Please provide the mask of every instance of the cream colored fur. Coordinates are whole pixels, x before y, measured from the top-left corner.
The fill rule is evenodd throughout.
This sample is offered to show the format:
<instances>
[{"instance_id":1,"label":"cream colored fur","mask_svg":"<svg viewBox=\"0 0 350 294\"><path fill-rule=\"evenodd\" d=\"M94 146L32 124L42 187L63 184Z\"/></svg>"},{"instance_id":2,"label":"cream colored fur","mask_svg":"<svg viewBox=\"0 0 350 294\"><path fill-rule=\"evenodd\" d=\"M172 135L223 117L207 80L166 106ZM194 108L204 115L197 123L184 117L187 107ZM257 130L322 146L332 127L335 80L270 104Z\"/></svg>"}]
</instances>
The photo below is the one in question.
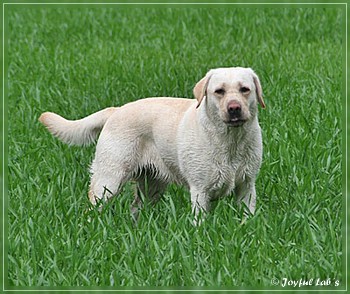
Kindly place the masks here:
<instances>
[{"instance_id":1,"label":"cream colored fur","mask_svg":"<svg viewBox=\"0 0 350 294\"><path fill-rule=\"evenodd\" d=\"M254 214L256 199L255 182L262 159L262 138L257 116L257 102L265 108L260 82L257 76L250 68L237 68L221 68L212 70L194 87L194 94L197 100L180 98L149 98L136 101L117 108L108 108L76 121L69 121L54 113L43 113L39 119L51 133L67 143L81 145L91 143L101 131L96 148L96 153L91 168L91 181L89 195L90 201L94 204L118 194L123 184L131 179L137 182L137 189L132 209L133 214L136 218L144 196L155 203L160 197L168 183L174 182L186 186L190 189L192 206L196 215L201 211L209 211L210 201L219 197L235 193L239 202L243 201L250 211Z\"/></svg>"}]
</instances>

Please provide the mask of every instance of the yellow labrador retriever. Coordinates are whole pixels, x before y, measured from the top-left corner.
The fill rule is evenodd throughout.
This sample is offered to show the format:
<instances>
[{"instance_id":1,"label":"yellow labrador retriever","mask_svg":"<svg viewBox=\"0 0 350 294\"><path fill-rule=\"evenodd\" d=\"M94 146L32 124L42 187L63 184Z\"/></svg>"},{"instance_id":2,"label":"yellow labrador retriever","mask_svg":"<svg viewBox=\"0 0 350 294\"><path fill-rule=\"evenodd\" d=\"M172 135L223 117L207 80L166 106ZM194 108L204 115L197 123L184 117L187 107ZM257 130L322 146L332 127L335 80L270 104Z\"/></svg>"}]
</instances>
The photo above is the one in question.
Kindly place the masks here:
<instances>
[{"instance_id":1,"label":"yellow labrador retriever","mask_svg":"<svg viewBox=\"0 0 350 294\"><path fill-rule=\"evenodd\" d=\"M265 107L259 78L251 68L232 67L212 69L195 85L194 94L197 100L180 98L147 98L118 107L107 108L82 119L73 121L67 120L56 114L48 112L42 114L39 119L52 134L68 144L81 145L88 144L94 141L100 133L96 148L96 153L91 168L91 180L89 198L93 205L118 194L123 184L131 179L137 182L137 189L131 210L136 219L142 203L142 196L148 197L154 204L160 197L169 182L173 182L187 186L190 190L192 206L195 216L201 211L205 212L209 210L211 200L235 192L238 202L243 201L250 211L254 213L256 200L255 181L262 161L262 138L257 116L257 103Z\"/></svg>"}]
</instances>

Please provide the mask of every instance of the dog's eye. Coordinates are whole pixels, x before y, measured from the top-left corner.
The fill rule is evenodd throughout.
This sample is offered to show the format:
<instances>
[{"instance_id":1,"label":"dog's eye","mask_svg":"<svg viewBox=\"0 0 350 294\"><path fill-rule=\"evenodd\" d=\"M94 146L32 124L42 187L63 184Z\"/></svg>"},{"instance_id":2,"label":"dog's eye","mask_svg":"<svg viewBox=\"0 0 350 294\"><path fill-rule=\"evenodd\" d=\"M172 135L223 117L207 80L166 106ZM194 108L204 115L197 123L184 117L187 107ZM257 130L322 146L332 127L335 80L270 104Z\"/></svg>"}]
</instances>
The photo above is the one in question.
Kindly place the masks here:
<instances>
[{"instance_id":1,"label":"dog's eye","mask_svg":"<svg viewBox=\"0 0 350 294\"><path fill-rule=\"evenodd\" d=\"M250 92L250 89L246 87L241 87L240 90L241 93L246 94Z\"/></svg>"},{"instance_id":2,"label":"dog's eye","mask_svg":"<svg viewBox=\"0 0 350 294\"><path fill-rule=\"evenodd\" d=\"M226 94L225 93L225 90L221 88L216 90L215 89L215 94L222 95Z\"/></svg>"}]
</instances>

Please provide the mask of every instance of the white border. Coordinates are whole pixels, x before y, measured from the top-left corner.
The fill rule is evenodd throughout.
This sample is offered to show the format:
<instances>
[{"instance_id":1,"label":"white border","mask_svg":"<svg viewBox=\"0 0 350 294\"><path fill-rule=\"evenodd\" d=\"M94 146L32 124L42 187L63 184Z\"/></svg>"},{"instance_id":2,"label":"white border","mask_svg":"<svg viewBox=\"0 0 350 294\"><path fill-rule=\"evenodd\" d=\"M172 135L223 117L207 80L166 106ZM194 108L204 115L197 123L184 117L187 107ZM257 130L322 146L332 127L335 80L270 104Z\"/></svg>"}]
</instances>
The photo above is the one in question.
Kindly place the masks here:
<instances>
[{"instance_id":1,"label":"white border","mask_svg":"<svg viewBox=\"0 0 350 294\"><path fill-rule=\"evenodd\" d=\"M345 194L345 207L346 218L345 229L345 277L343 277L346 286L345 289L335 290L337 289L309 289L311 290L305 289L300 290L294 289L277 289L247 290L239 289L235 290L201 289L191 289L191 287L185 290L168 288L170 289L146 289L102 289L86 289L82 290L78 289L63 289L59 290L50 288L41 290L37 289L33 290L27 289L5 289L5 205L5 197L3 197L3 237L3 250L2 254L3 260L3 287L2 292L12 292L16 291L21 292L38 292L42 291L49 292L132 292L142 292L146 291L151 292L163 292L167 291L182 292L196 292L200 291L211 292L219 292L223 291L227 292L250 291L248 292L264 291L280 292L282 291L305 292L347 292L348 285L347 280L348 275L347 240L348 226L347 207L348 171L347 167L348 143L347 145L348 137L347 135L348 131L347 112L348 74L347 70L348 66L347 51L348 47L347 34L348 17L347 8L347 2L325 3L268 3L270 2L262 3L209 3L205 2L195 3L179 3L175 2L167 3L107 3L35 3L20 3L3 3L3 56L3 101L2 105L3 109L2 113L3 121L3 128L2 132L3 138L3 150L2 154L3 158L3 191L2 195L5 196L5 125L4 119L5 117L5 5L334 5L345 5L345 32L346 36L345 41L346 50L345 57L346 68L345 73L345 96L346 102L345 117L345 143L346 149L345 156Z\"/></svg>"}]
</instances>

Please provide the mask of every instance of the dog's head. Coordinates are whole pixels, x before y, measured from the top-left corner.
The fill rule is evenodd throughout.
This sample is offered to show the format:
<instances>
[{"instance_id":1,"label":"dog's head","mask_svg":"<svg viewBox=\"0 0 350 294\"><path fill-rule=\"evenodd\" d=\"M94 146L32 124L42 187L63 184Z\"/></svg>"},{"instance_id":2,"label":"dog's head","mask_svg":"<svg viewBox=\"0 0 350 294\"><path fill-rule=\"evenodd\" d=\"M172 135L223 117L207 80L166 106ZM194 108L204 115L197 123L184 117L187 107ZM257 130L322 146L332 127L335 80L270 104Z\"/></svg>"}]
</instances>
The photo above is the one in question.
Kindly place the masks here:
<instances>
[{"instance_id":1,"label":"dog's head","mask_svg":"<svg viewBox=\"0 0 350 294\"><path fill-rule=\"evenodd\" d=\"M249 68L233 67L231 68L220 68L211 70L198 82L194 88L194 95L198 102L197 108L201 105L205 97L207 106L211 110L215 109L218 113L223 122L229 126L238 127L242 125L252 117L255 116L258 101L262 108L265 108L265 104L263 100L262 88L258 77L252 69Z\"/></svg>"}]
</instances>

